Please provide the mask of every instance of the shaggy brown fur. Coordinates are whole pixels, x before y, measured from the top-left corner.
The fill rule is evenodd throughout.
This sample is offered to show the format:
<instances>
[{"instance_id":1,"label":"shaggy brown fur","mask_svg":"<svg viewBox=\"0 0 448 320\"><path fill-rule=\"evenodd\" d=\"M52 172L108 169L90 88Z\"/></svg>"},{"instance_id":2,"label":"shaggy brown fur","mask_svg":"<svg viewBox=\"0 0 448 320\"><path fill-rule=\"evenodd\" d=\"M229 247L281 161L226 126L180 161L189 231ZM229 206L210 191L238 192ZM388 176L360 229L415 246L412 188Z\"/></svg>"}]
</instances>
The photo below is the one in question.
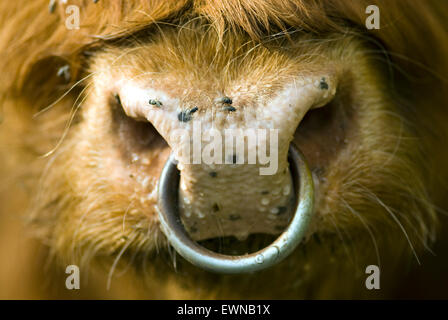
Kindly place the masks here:
<instances>
[{"instance_id":1,"label":"shaggy brown fur","mask_svg":"<svg viewBox=\"0 0 448 320\"><path fill-rule=\"evenodd\" d=\"M0 3L0 33L2 81L0 85L2 120L0 127L0 201L1 240L0 297L15 298L61 297L116 298L332 298L391 296L400 285L409 266L422 261L441 229L439 220L448 204L445 200L448 173L446 144L448 51L447 30L448 6L439 0L365 1L234 0L226 1L157 0L143 1L67 1L80 6L82 27L77 31L65 28L65 5L57 4L54 14L48 13L48 0L22 1ZM309 120L299 126L295 139L307 156L319 180L315 220L305 243L283 262L272 269L251 275L221 276L198 270L175 255L159 230L153 199L142 199L142 171L151 178L149 189L154 187L161 168L170 151L163 141L157 141L149 147L147 142L129 142L141 129L120 112L112 90L103 84L119 75L134 78L153 74L155 79L173 87L175 82L201 92L210 92L214 87L227 88L240 80L250 84L270 84L281 89L292 75L313 73L322 70L331 70L338 75L338 95L329 106L346 127ZM64 271L67 264L81 265L82 290L72 293L64 289ZM364 288L365 266L379 263L382 271L382 289L376 293ZM381 9L381 30L369 31L365 28L365 7L376 3ZM150 159L146 165L127 165L134 151ZM57 76L58 69L69 64L69 79ZM255 90L253 94L266 98L272 94ZM40 242L24 239L31 231ZM437 264L444 264L442 248ZM342 137L343 142L330 140L332 136ZM429 274L424 262L420 269ZM337 146L328 152L329 144ZM28 223L22 228L21 218Z\"/></svg>"}]
</instances>

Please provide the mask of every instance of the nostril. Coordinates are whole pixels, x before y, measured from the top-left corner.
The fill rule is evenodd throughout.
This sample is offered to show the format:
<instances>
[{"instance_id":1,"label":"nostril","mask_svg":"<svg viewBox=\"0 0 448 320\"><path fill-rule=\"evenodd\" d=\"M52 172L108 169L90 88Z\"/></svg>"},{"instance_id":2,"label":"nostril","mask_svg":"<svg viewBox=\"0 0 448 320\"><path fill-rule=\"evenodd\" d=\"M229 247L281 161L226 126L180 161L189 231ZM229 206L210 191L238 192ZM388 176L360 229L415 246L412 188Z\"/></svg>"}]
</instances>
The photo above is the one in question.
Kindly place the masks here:
<instances>
[{"instance_id":1,"label":"nostril","mask_svg":"<svg viewBox=\"0 0 448 320\"><path fill-rule=\"evenodd\" d=\"M301 135L311 139L311 135L318 134L318 131L327 130L332 124L333 117L335 112L334 107L335 109L334 103L330 102L324 106L319 108L309 110L305 115L296 130L296 135Z\"/></svg>"},{"instance_id":2,"label":"nostril","mask_svg":"<svg viewBox=\"0 0 448 320\"><path fill-rule=\"evenodd\" d=\"M123 146L133 151L141 151L149 149L168 147L167 141L163 138L153 125L153 124L147 121L139 121L126 115L122 103L120 96L114 93L113 98L110 102L112 115L112 127L114 131L118 133L119 139ZM162 106L161 102L157 100L153 100L154 106Z\"/></svg>"},{"instance_id":3,"label":"nostril","mask_svg":"<svg viewBox=\"0 0 448 320\"><path fill-rule=\"evenodd\" d=\"M354 122L354 117L353 102L348 95L344 96L340 92L332 100L322 107L310 110L307 112L297 128L294 135L294 141L304 153L308 160L312 169L317 168L325 168L346 144Z\"/></svg>"}]
</instances>

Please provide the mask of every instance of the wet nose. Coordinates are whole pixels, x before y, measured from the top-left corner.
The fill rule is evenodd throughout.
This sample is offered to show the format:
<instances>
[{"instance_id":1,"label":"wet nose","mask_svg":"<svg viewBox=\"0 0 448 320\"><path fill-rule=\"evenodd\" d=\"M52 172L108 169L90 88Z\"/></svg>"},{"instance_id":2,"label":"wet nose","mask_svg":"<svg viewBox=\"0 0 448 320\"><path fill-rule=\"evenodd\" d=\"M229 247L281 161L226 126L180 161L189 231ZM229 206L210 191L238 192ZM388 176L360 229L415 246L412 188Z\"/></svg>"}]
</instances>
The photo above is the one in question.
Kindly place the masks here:
<instances>
[{"instance_id":1,"label":"wet nose","mask_svg":"<svg viewBox=\"0 0 448 320\"><path fill-rule=\"evenodd\" d=\"M204 131L205 124L200 121L193 123L192 139L185 139L190 141L190 156L177 156L180 173L179 203L182 220L193 239L198 240L227 236L234 236L241 240L245 239L249 234L260 233L275 234L284 229L290 219L292 203L292 183L287 160L289 142L284 136L280 137L270 121L250 120L243 116L247 120L233 129L226 125L219 128L214 127ZM230 122L234 115L228 114L226 120ZM184 141L180 146L185 147L189 143Z\"/></svg>"},{"instance_id":2,"label":"wet nose","mask_svg":"<svg viewBox=\"0 0 448 320\"><path fill-rule=\"evenodd\" d=\"M288 162L288 150L298 124L308 110L324 105L331 99L335 91L331 77L327 75L299 79L293 83L285 86L273 96L263 99L239 99L238 92L231 96L209 97L207 104L203 100L182 102L158 91L145 90L144 95L150 106L137 105L130 100L124 103L126 113L131 116L149 120L169 144L176 159L180 176L178 204L181 219L191 238L198 240L227 236L233 236L243 240L250 234L258 233L277 234L285 229L294 211L293 185Z\"/></svg>"},{"instance_id":3,"label":"wet nose","mask_svg":"<svg viewBox=\"0 0 448 320\"><path fill-rule=\"evenodd\" d=\"M240 256L219 254L209 250L194 241L187 234L179 216L178 199L179 173L175 166L175 160L172 154L168 160L161 174L158 193L159 197L158 210L161 228L170 243L180 255L193 264L206 270L217 273L242 273L258 271L272 266L278 263L288 256L303 239L312 216L314 203L314 188L311 174L302 153L291 144L289 155L295 190L295 214L285 231L270 245L258 251Z\"/></svg>"}]
</instances>

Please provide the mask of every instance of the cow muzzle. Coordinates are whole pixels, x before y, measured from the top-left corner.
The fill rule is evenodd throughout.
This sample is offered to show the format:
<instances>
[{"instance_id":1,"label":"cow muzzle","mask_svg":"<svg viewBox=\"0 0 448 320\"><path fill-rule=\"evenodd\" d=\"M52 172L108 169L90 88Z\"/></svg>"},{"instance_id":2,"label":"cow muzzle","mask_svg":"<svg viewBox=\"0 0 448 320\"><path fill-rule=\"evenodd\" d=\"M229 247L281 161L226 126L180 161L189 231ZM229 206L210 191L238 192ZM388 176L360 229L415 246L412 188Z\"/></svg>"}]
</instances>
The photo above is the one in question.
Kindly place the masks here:
<instances>
[{"instance_id":1,"label":"cow muzzle","mask_svg":"<svg viewBox=\"0 0 448 320\"><path fill-rule=\"evenodd\" d=\"M162 172L159 182L158 191L159 197L158 212L162 230L173 247L183 258L195 265L211 272L232 274L254 272L273 266L288 256L303 239L313 213L314 195L314 189L312 176L303 155L292 143L289 148L288 159L293 187L293 197L295 209L295 213L286 228L275 241L268 246L254 253L243 255L226 255L217 253L207 249L193 240L186 230L180 214L179 197L179 191L180 175L174 155L170 156Z\"/></svg>"}]
</instances>

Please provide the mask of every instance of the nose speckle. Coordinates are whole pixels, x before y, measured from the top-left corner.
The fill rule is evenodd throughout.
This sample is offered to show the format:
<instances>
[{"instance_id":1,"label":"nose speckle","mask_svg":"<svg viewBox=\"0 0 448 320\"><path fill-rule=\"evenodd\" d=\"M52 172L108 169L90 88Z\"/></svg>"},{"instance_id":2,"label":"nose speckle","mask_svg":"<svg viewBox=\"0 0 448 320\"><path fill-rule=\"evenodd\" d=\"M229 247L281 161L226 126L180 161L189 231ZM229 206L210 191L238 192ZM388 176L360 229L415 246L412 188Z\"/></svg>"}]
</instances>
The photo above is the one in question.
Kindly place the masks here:
<instances>
[{"instance_id":1,"label":"nose speckle","mask_svg":"<svg viewBox=\"0 0 448 320\"><path fill-rule=\"evenodd\" d=\"M161 107L163 105L161 101L153 99L149 99L148 103L151 105L156 105L154 106Z\"/></svg>"},{"instance_id":2,"label":"nose speckle","mask_svg":"<svg viewBox=\"0 0 448 320\"><path fill-rule=\"evenodd\" d=\"M216 101L218 103L228 104L229 105L233 103L232 99L226 96L222 96L224 97L217 98Z\"/></svg>"},{"instance_id":3,"label":"nose speckle","mask_svg":"<svg viewBox=\"0 0 448 320\"><path fill-rule=\"evenodd\" d=\"M197 110L198 112L198 107L194 107L194 108L187 110L181 111L178 115L178 120L182 122L187 122L191 120L192 118L192 114L194 114Z\"/></svg>"},{"instance_id":4,"label":"nose speckle","mask_svg":"<svg viewBox=\"0 0 448 320\"><path fill-rule=\"evenodd\" d=\"M285 206L279 206L278 209L278 213L279 215L283 214L287 211L287 207Z\"/></svg>"},{"instance_id":5,"label":"nose speckle","mask_svg":"<svg viewBox=\"0 0 448 320\"><path fill-rule=\"evenodd\" d=\"M196 112L197 110L198 112L198 107L193 107L195 108L190 109L189 113L192 114Z\"/></svg>"},{"instance_id":6,"label":"nose speckle","mask_svg":"<svg viewBox=\"0 0 448 320\"><path fill-rule=\"evenodd\" d=\"M279 210L276 206L275 208L273 208L269 211L273 214L278 214L279 212Z\"/></svg>"},{"instance_id":7,"label":"nose speckle","mask_svg":"<svg viewBox=\"0 0 448 320\"><path fill-rule=\"evenodd\" d=\"M289 185L288 185L286 186L285 186L282 193L286 196L289 195L291 190Z\"/></svg>"},{"instance_id":8,"label":"nose speckle","mask_svg":"<svg viewBox=\"0 0 448 320\"><path fill-rule=\"evenodd\" d=\"M327 82L326 81L325 77L323 77L320 81L319 85L321 90L328 90L329 88L329 86Z\"/></svg>"},{"instance_id":9,"label":"nose speckle","mask_svg":"<svg viewBox=\"0 0 448 320\"><path fill-rule=\"evenodd\" d=\"M236 108L232 106L226 106L223 108L225 111L234 112L236 111Z\"/></svg>"},{"instance_id":10,"label":"nose speckle","mask_svg":"<svg viewBox=\"0 0 448 320\"><path fill-rule=\"evenodd\" d=\"M240 220L241 218L241 216L237 214L232 214L229 216L229 220L233 221Z\"/></svg>"}]
</instances>

